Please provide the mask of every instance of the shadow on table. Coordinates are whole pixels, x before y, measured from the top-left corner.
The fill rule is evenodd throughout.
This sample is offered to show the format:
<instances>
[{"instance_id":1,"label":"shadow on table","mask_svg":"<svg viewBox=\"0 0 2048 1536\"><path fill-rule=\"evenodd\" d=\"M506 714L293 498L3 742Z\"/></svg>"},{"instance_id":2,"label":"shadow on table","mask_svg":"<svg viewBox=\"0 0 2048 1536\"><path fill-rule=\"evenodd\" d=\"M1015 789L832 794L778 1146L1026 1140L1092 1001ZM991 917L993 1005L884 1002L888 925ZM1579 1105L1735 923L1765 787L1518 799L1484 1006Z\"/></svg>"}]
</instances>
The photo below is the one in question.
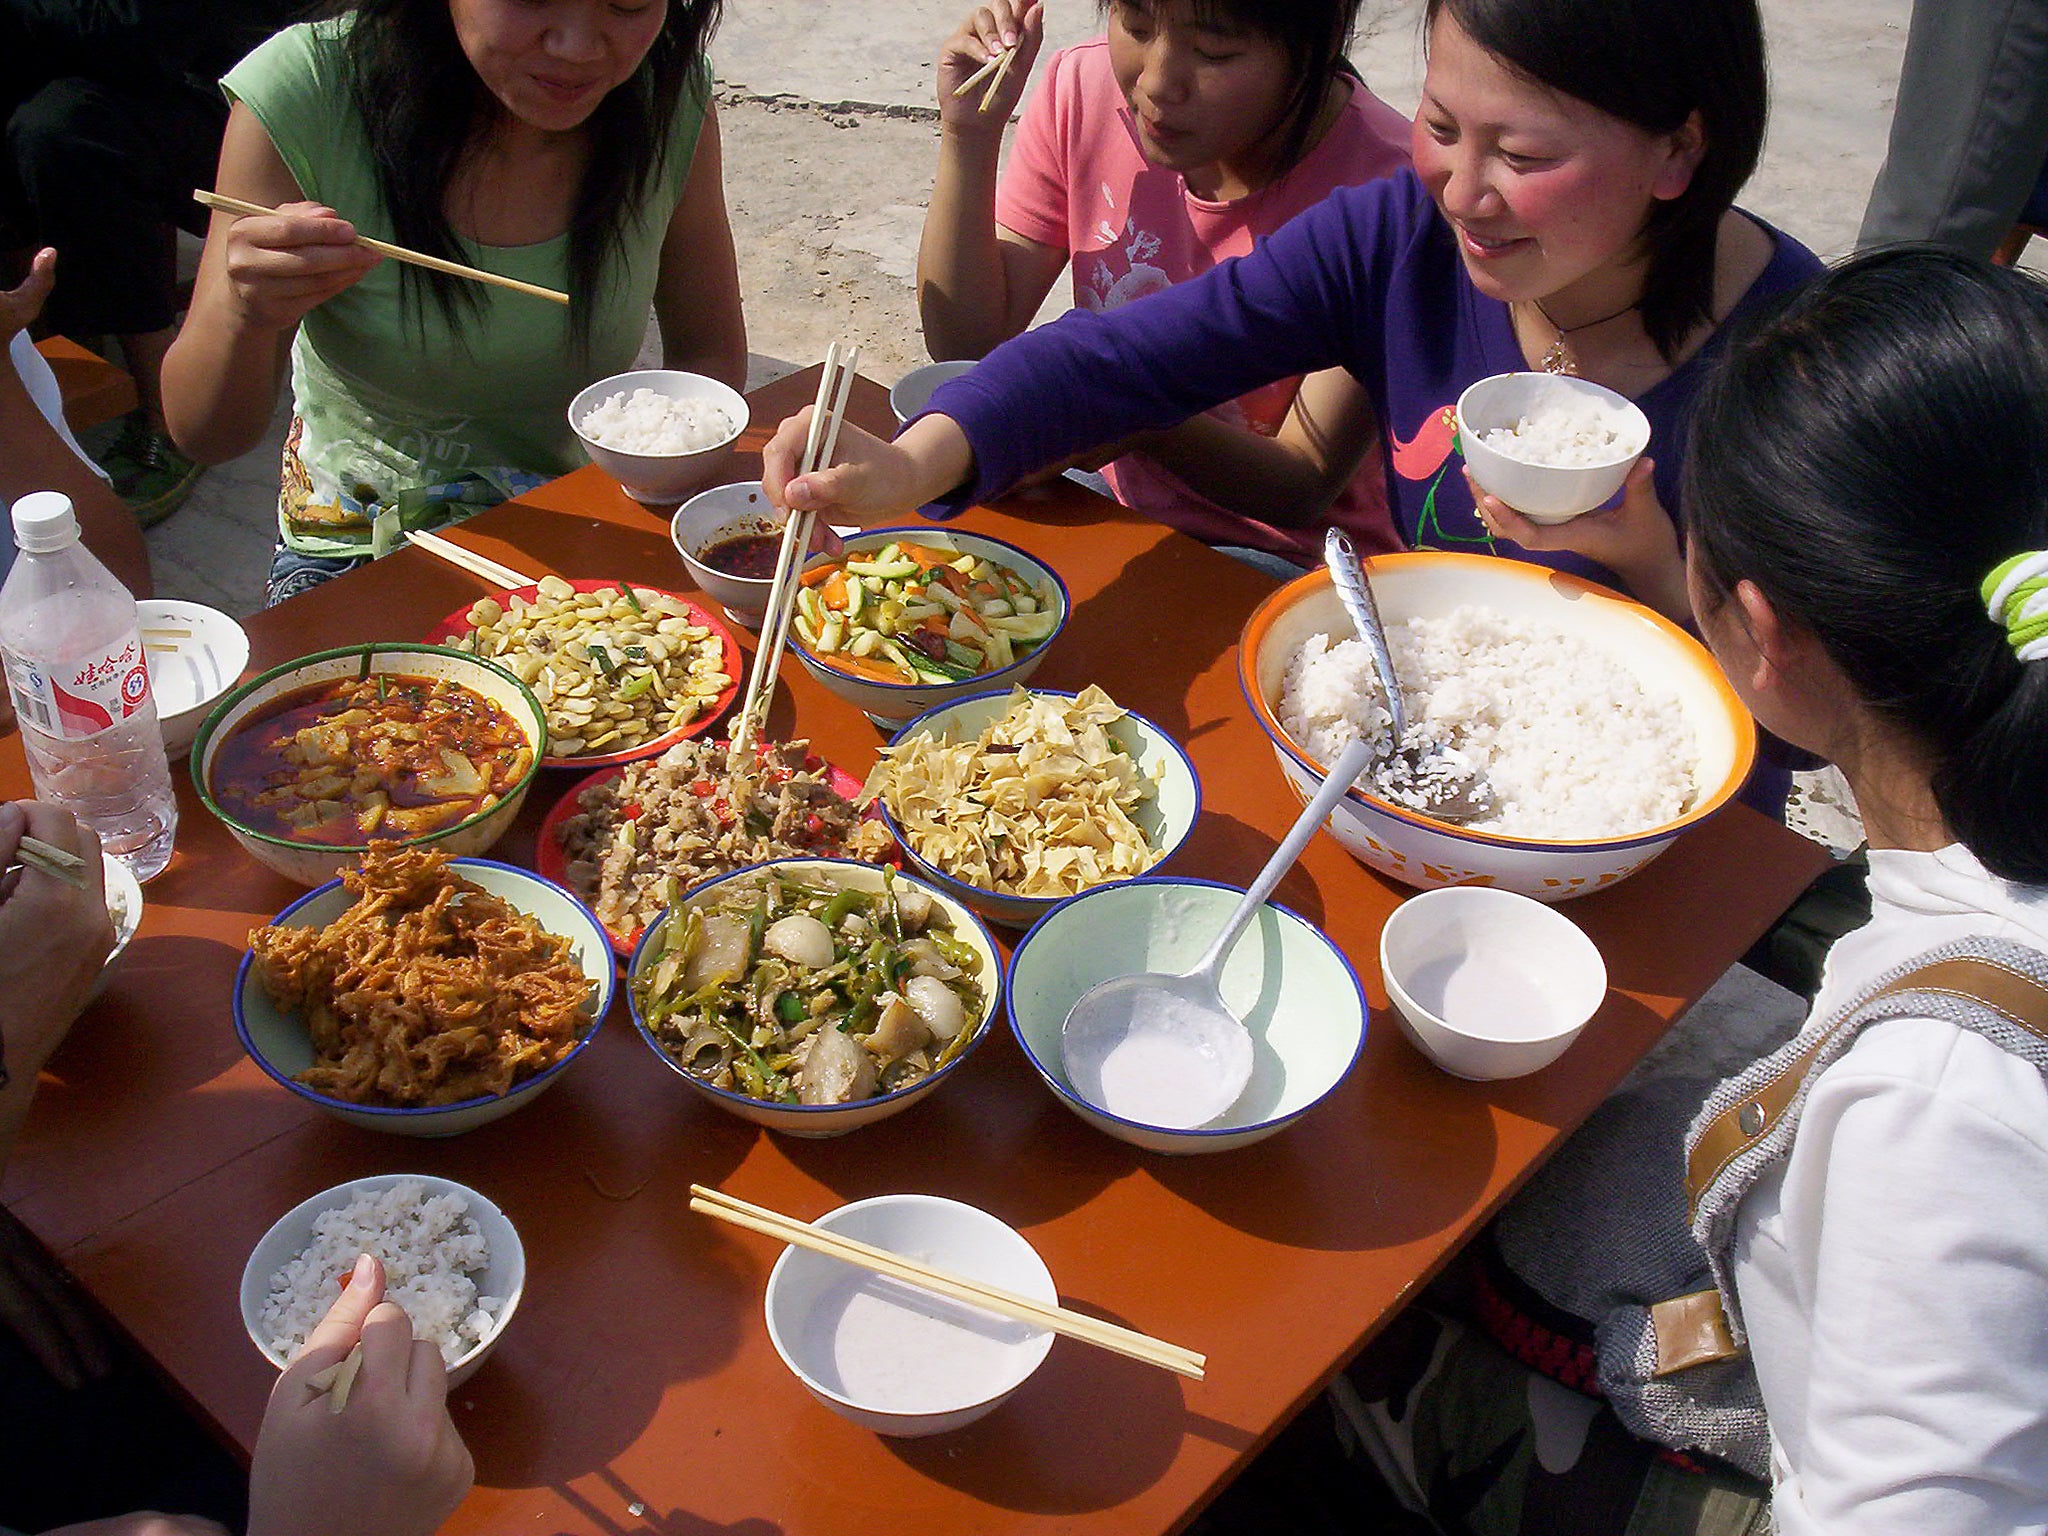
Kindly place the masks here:
<instances>
[{"instance_id":1,"label":"shadow on table","mask_svg":"<svg viewBox=\"0 0 2048 1536\"><path fill-rule=\"evenodd\" d=\"M81 1015L50 1064L60 1093L65 1082L147 1081L153 1094L164 1096L196 1088L244 1059L231 1027L202 1037L169 1038L140 1024L168 989L210 988L219 997L222 1016L226 1015L233 976L243 953L220 940L164 935L135 938L110 971L105 992Z\"/></svg>"},{"instance_id":2,"label":"shadow on table","mask_svg":"<svg viewBox=\"0 0 2048 1536\"><path fill-rule=\"evenodd\" d=\"M565 1483L553 1485L551 1490L578 1511L586 1523L585 1531L594 1530L605 1536L782 1536L784 1527L763 1518L747 1518L725 1524L679 1508L661 1509L610 1469L601 1467L593 1475L610 1489L626 1509L628 1524L612 1518L581 1492ZM566 1531L557 1536L572 1536Z\"/></svg>"},{"instance_id":3,"label":"shadow on table","mask_svg":"<svg viewBox=\"0 0 2048 1536\"><path fill-rule=\"evenodd\" d=\"M879 1442L900 1460L930 1478L996 1507L1044 1515L1073 1515L1120 1505L1152 1486L1170 1468L1186 1433L1215 1438L1240 1432L1187 1412L1179 1379L1157 1368L1116 1357L1068 1340L1058 1340L1046 1362L1011 1401L980 1422L952 1434L921 1440L884 1439ZM1035 1444L1059 1446L1058 1478L1043 1479L1017 1448ZM1127 1327L1132 1321L1088 1298L1062 1294L1061 1301Z\"/></svg>"}]
</instances>

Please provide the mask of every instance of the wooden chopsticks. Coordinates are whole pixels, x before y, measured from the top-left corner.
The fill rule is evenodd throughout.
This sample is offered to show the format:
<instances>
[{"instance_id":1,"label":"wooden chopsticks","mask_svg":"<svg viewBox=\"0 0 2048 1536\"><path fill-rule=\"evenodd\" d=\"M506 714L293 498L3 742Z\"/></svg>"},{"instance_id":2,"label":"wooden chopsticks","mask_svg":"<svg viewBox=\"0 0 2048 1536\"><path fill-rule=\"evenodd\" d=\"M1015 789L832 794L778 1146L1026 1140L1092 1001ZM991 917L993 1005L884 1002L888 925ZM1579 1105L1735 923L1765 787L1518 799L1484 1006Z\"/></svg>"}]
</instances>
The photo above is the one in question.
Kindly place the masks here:
<instances>
[{"instance_id":1,"label":"wooden chopsticks","mask_svg":"<svg viewBox=\"0 0 2048 1536\"><path fill-rule=\"evenodd\" d=\"M1003 48L993 55L977 70L953 90L955 98L962 97L985 79L990 82L976 111L983 114L989 110L1018 52L1017 47Z\"/></svg>"},{"instance_id":2,"label":"wooden chopsticks","mask_svg":"<svg viewBox=\"0 0 2048 1536\"><path fill-rule=\"evenodd\" d=\"M356 243L394 259L446 274L478 281L567 305L571 301L566 293L408 249L358 234ZM244 216L277 214L277 209L195 188L193 199L211 210Z\"/></svg>"},{"instance_id":3,"label":"wooden chopsticks","mask_svg":"<svg viewBox=\"0 0 2048 1536\"><path fill-rule=\"evenodd\" d=\"M500 588L515 589L537 585L538 580L435 534L419 531L406 531L405 538L416 548L485 580Z\"/></svg>"},{"instance_id":4,"label":"wooden chopsticks","mask_svg":"<svg viewBox=\"0 0 2048 1536\"><path fill-rule=\"evenodd\" d=\"M731 747L735 758L745 751L765 719L801 585L801 572L815 523L814 513L789 509L784 527L774 577L743 705L731 731ZM810 474L831 463L860 354L858 346L843 351L837 341L829 345L798 475Z\"/></svg>"},{"instance_id":5,"label":"wooden chopsticks","mask_svg":"<svg viewBox=\"0 0 2048 1536\"><path fill-rule=\"evenodd\" d=\"M709 1187L692 1184L692 1210L911 1285L922 1290L1105 1349L1195 1380L1204 1380L1206 1359L1200 1354L1105 1321L940 1270L751 1203Z\"/></svg>"},{"instance_id":6,"label":"wooden chopsticks","mask_svg":"<svg viewBox=\"0 0 2048 1536\"><path fill-rule=\"evenodd\" d=\"M90 880L88 860L76 854L29 835L22 835L17 846L16 857L22 865L33 868L80 889L86 888Z\"/></svg>"}]
</instances>

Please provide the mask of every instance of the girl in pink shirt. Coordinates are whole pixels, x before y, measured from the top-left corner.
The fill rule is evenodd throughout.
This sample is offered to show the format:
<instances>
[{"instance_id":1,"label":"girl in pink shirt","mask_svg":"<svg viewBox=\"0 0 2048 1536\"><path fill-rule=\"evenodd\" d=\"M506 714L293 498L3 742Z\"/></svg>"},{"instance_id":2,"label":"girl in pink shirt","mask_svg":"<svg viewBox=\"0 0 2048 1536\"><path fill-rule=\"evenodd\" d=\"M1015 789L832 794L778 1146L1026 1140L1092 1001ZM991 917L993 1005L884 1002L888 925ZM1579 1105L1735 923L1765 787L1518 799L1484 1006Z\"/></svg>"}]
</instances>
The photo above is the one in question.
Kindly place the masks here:
<instances>
[{"instance_id":1,"label":"girl in pink shirt","mask_svg":"<svg viewBox=\"0 0 2048 1536\"><path fill-rule=\"evenodd\" d=\"M997 176L1001 138L1042 41L1042 3L989 0L945 44L937 66L942 152L919 256L920 311L933 358L979 357L1027 326L1062 270L1071 263L1076 305L1105 310L1201 273L1252 245L1337 187L1372 180L1408 164L1410 122L1366 90L1344 57L1360 0L1298 0L1282 8L1247 0L1106 0L1107 36L1057 53L1025 112L1007 167ZM1271 384L1174 428L1129 441L1103 471L1122 502L1211 544L1246 546L1313 564L1325 522L1341 523L1367 551L1400 548L1388 514L1379 452L1349 374L1336 369ZM986 84L954 94L993 54L1014 44L1017 56L983 111ZM1268 439L1325 441L1348 433L1319 458L1329 469L1313 474Z\"/></svg>"}]
</instances>

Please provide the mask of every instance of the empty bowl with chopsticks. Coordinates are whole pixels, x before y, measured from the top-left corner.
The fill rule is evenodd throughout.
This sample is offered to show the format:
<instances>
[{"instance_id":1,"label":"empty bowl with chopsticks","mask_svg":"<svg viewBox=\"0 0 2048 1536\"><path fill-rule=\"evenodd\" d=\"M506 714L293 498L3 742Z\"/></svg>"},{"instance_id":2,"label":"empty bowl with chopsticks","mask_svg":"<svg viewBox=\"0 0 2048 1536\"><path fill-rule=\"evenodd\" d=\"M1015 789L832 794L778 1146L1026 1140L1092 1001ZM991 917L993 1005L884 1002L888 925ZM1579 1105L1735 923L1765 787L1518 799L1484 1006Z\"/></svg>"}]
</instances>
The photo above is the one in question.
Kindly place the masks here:
<instances>
[{"instance_id":1,"label":"empty bowl with chopsticks","mask_svg":"<svg viewBox=\"0 0 2048 1536\"><path fill-rule=\"evenodd\" d=\"M977 365L973 358L935 362L917 368L904 375L889 391L889 404L900 427L926 408L932 395L942 385L971 371Z\"/></svg>"},{"instance_id":2,"label":"empty bowl with chopsticks","mask_svg":"<svg viewBox=\"0 0 2048 1536\"><path fill-rule=\"evenodd\" d=\"M1516 372L1482 379L1465 389L1456 406L1458 444L1475 483L1535 523L1559 523L1599 507L1618 492L1651 438L1649 420L1634 402L1613 390L1574 376L1537 372Z\"/></svg>"},{"instance_id":3,"label":"empty bowl with chopsticks","mask_svg":"<svg viewBox=\"0 0 2048 1536\"><path fill-rule=\"evenodd\" d=\"M671 540L698 587L721 604L729 618L747 628L758 630L766 614L779 552L782 520L757 481L721 485L698 493L677 509L670 521Z\"/></svg>"},{"instance_id":4,"label":"empty bowl with chopsticks","mask_svg":"<svg viewBox=\"0 0 2048 1536\"><path fill-rule=\"evenodd\" d=\"M1568 1048L1602 1003L1608 981L1600 950L1568 916L1530 898L1495 888L1464 886L1423 892L1402 903L1383 926L1379 949L1384 983L1405 1033L1436 1065L1455 1076L1479 1081L1518 1077L1547 1066Z\"/></svg>"},{"instance_id":5,"label":"empty bowl with chopsticks","mask_svg":"<svg viewBox=\"0 0 2048 1536\"><path fill-rule=\"evenodd\" d=\"M616 479L629 497L644 504L673 506L715 477L750 422L750 410L743 395L717 379L681 370L650 369L630 371L599 380L576 394L568 409L568 421L593 462Z\"/></svg>"},{"instance_id":6,"label":"empty bowl with chopsticks","mask_svg":"<svg viewBox=\"0 0 2048 1536\"><path fill-rule=\"evenodd\" d=\"M779 1356L809 1393L833 1411L883 1435L919 1438L961 1428L989 1414L1017 1391L1047 1357L1054 1334L793 1245L782 1253L770 1273L763 1301L769 1336ZM857 1201L817 1218L814 1226L1055 1307L1058 1291L1043 1260L1019 1232L977 1207L930 1194L891 1194Z\"/></svg>"},{"instance_id":7,"label":"empty bowl with chopsticks","mask_svg":"<svg viewBox=\"0 0 2048 1536\"><path fill-rule=\"evenodd\" d=\"M265 1360L282 1371L307 1332L333 1306L359 1253L371 1251L385 1262L388 1297L408 1311L417 1337L433 1337L441 1346L451 1388L469 1379L501 1340L522 1298L526 1267L523 1245L512 1223L495 1203L464 1184L427 1174L385 1174L355 1180L315 1194L280 1217L257 1242L240 1277L239 1300L245 1331Z\"/></svg>"},{"instance_id":8,"label":"empty bowl with chopsticks","mask_svg":"<svg viewBox=\"0 0 2048 1536\"><path fill-rule=\"evenodd\" d=\"M205 605L178 600L143 599L136 603L142 642L167 756L174 761L188 752L202 722L215 703L237 683L250 658L250 642L244 629L228 615Z\"/></svg>"},{"instance_id":9,"label":"empty bowl with chopsticks","mask_svg":"<svg viewBox=\"0 0 2048 1536\"><path fill-rule=\"evenodd\" d=\"M1139 973L1182 971L1195 964L1243 895L1233 887L1207 881L1149 876L1094 888L1059 904L1032 927L1013 951L1006 984L1012 1028L1030 1063L1048 1089L1082 1120L1117 1138L1158 1153L1189 1154L1225 1151L1260 1141L1294 1124L1338 1088L1362 1050L1369 1015L1363 989L1349 960L1319 929L1285 907L1267 901L1231 951L1218 981L1223 1000L1252 1035L1253 1076L1234 1105L1208 1124L1194 1129L1165 1128L1114 1114L1076 1092L1064 1062L1062 1028L1076 1001L1102 982Z\"/></svg>"}]
</instances>

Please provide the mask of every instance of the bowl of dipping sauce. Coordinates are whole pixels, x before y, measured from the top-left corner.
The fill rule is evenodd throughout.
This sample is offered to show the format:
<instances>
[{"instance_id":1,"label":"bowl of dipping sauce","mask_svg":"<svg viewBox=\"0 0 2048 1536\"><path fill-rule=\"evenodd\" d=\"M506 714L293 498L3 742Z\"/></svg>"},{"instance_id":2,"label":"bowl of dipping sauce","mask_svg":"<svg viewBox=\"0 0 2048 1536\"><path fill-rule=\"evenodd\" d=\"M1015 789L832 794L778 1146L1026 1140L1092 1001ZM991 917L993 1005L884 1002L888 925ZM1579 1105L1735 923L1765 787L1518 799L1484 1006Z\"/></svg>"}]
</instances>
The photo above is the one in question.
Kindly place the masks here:
<instances>
[{"instance_id":1,"label":"bowl of dipping sauce","mask_svg":"<svg viewBox=\"0 0 2048 1536\"><path fill-rule=\"evenodd\" d=\"M1501 374L1477 382L1463 391L1456 409L1459 447L1476 484L1534 522L1559 523L1599 507L1618 491L1651 438L1649 420L1635 403L1614 391L1576 377L1538 372Z\"/></svg>"},{"instance_id":2,"label":"bowl of dipping sauce","mask_svg":"<svg viewBox=\"0 0 2048 1536\"><path fill-rule=\"evenodd\" d=\"M698 493L677 509L670 521L671 540L698 587L722 605L729 618L747 628L758 629L765 615L781 541L782 521L756 481L721 485Z\"/></svg>"},{"instance_id":3,"label":"bowl of dipping sauce","mask_svg":"<svg viewBox=\"0 0 2048 1536\"><path fill-rule=\"evenodd\" d=\"M568 407L568 421L593 462L616 479L628 497L645 504L673 506L713 478L750 422L750 410L742 394L717 379L680 370L651 369L627 372L602 379L579 392Z\"/></svg>"},{"instance_id":4,"label":"bowl of dipping sauce","mask_svg":"<svg viewBox=\"0 0 2048 1536\"><path fill-rule=\"evenodd\" d=\"M890 390L889 401L899 427L925 409L932 394L942 385L972 370L977 365L973 358L936 362L919 367L904 375Z\"/></svg>"},{"instance_id":5,"label":"bowl of dipping sauce","mask_svg":"<svg viewBox=\"0 0 2048 1536\"><path fill-rule=\"evenodd\" d=\"M1052 1334L793 1246L774 1263L764 1300L768 1334L778 1354L812 1396L835 1412L886 1436L919 1438L961 1428L989 1414L1017 1390L1040 1365L1051 1348ZM1023 1236L979 1207L926 1194L890 1194L857 1201L816 1219L815 1226L1047 1304L1058 1304L1057 1289L1044 1262Z\"/></svg>"},{"instance_id":6,"label":"bowl of dipping sauce","mask_svg":"<svg viewBox=\"0 0 2048 1536\"><path fill-rule=\"evenodd\" d=\"M1382 928L1379 957L1387 993L1408 1037L1438 1066L1455 1076L1477 1081L1519 1077L1548 1065L1567 1049L1604 1000L1608 976L1599 950L1575 923L1549 905L1507 890L1467 885L1426 891L1401 904Z\"/></svg>"}]
</instances>

